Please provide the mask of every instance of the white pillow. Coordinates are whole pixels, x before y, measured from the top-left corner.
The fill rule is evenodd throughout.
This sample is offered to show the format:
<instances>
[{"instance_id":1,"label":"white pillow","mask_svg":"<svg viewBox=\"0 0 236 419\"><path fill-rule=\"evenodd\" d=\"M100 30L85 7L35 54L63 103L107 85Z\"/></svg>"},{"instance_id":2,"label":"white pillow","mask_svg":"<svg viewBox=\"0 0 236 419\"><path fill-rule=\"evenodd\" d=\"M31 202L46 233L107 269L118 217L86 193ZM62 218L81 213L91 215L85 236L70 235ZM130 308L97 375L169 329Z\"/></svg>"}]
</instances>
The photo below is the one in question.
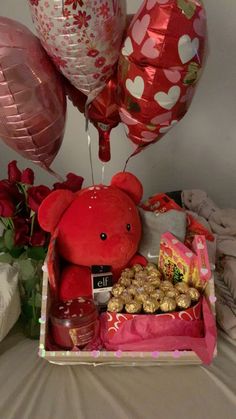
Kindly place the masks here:
<instances>
[{"instance_id":1,"label":"white pillow","mask_svg":"<svg viewBox=\"0 0 236 419\"><path fill-rule=\"evenodd\" d=\"M0 340L1 342L8 333L18 319L21 311L20 298L18 284L18 273L17 269L8 264L0 263Z\"/></svg>"}]
</instances>

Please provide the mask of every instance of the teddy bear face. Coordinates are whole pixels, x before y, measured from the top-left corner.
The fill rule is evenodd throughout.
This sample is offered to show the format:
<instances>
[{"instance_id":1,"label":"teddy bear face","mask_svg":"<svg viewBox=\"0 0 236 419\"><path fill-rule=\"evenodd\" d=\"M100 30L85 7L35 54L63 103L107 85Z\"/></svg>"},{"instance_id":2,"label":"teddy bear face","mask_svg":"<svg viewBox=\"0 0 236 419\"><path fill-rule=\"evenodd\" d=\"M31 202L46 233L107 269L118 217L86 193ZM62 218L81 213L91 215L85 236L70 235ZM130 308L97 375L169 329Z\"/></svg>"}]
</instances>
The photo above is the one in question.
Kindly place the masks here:
<instances>
[{"instance_id":1,"label":"teddy bear face","mask_svg":"<svg viewBox=\"0 0 236 419\"><path fill-rule=\"evenodd\" d=\"M60 254L68 261L75 264L84 266L101 265L105 265L110 266L114 269L121 269L126 266L129 261L137 251L141 235L141 224L139 214L136 206L134 202L126 193L114 186L97 186L85 189L78 193L69 207L64 213L58 225L58 245Z\"/></svg>"}]
</instances>

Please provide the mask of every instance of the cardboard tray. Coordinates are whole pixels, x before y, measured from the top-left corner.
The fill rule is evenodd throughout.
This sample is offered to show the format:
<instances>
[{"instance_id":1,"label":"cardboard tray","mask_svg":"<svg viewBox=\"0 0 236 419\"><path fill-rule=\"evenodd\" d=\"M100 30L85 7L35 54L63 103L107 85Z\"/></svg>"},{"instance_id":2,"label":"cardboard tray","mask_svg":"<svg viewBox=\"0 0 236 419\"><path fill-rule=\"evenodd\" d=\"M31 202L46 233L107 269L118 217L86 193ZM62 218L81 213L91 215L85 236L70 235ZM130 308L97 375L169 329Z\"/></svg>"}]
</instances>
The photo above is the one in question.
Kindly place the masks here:
<instances>
[{"instance_id":1,"label":"cardboard tray","mask_svg":"<svg viewBox=\"0 0 236 419\"><path fill-rule=\"evenodd\" d=\"M197 365L202 364L201 359L192 351L157 352L124 352L119 351L115 352L109 351L92 351L88 352L84 351L77 352L69 351L50 351L46 349L46 342L48 330L48 315L50 307L50 292L48 278L48 273L44 271L42 297L42 307L40 323L41 322L39 352L39 356L54 364L63 365L85 365L100 366L104 365L119 366L141 366L164 365ZM215 300L214 279L213 275L205 290L205 295L207 298L214 316L215 316ZM217 348L215 348L214 357L217 355Z\"/></svg>"}]
</instances>

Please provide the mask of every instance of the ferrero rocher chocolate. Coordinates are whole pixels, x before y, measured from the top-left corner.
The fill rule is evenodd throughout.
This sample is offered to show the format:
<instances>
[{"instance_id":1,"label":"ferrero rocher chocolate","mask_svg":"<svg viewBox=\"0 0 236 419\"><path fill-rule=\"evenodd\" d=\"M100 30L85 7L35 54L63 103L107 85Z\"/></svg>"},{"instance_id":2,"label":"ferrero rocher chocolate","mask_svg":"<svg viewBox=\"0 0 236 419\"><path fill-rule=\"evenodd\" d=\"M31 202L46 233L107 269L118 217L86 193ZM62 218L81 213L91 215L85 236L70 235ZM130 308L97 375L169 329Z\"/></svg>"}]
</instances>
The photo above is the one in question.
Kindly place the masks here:
<instances>
[{"instance_id":1,"label":"ferrero rocher chocolate","mask_svg":"<svg viewBox=\"0 0 236 419\"><path fill-rule=\"evenodd\" d=\"M142 265L138 264L135 264L133 267L133 269L135 273L143 270L143 269Z\"/></svg>"},{"instance_id":2,"label":"ferrero rocher chocolate","mask_svg":"<svg viewBox=\"0 0 236 419\"><path fill-rule=\"evenodd\" d=\"M118 282L120 283L118 284L120 284L126 288L127 287L131 285L131 283L132 279L130 277L122 276L121 277Z\"/></svg>"},{"instance_id":3,"label":"ferrero rocher chocolate","mask_svg":"<svg viewBox=\"0 0 236 419\"><path fill-rule=\"evenodd\" d=\"M178 308L184 309L188 309L191 305L191 299L189 295L187 294L180 294L176 299L176 301Z\"/></svg>"},{"instance_id":4,"label":"ferrero rocher chocolate","mask_svg":"<svg viewBox=\"0 0 236 419\"><path fill-rule=\"evenodd\" d=\"M139 302L143 303L149 298L148 294L144 291L140 291L139 293L139 290L135 296L135 300L139 301Z\"/></svg>"},{"instance_id":5,"label":"ferrero rocher chocolate","mask_svg":"<svg viewBox=\"0 0 236 419\"><path fill-rule=\"evenodd\" d=\"M138 279L137 280L136 278L132 280L132 283L134 286L141 287L144 285L145 280L140 278Z\"/></svg>"},{"instance_id":6,"label":"ferrero rocher chocolate","mask_svg":"<svg viewBox=\"0 0 236 419\"><path fill-rule=\"evenodd\" d=\"M162 277L162 275L160 271L156 270L152 270L148 272L148 278L157 278L161 279Z\"/></svg>"},{"instance_id":7,"label":"ferrero rocher chocolate","mask_svg":"<svg viewBox=\"0 0 236 419\"><path fill-rule=\"evenodd\" d=\"M179 295L179 291L175 288L173 288L165 292L165 296L167 297L174 298L174 299Z\"/></svg>"},{"instance_id":8,"label":"ferrero rocher chocolate","mask_svg":"<svg viewBox=\"0 0 236 419\"><path fill-rule=\"evenodd\" d=\"M147 279L147 283L152 285L156 288L160 288L159 287L161 283L161 281L159 277L152 277L148 276Z\"/></svg>"},{"instance_id":9,"label":"ferrero rocher chocolate","mask_svg":"<svg viewBox=\"0 0 236 419\"><path fill-rule=\"evenodd\" d=\"M132 296L136 295L137 291L137 286L133 285L130 285L126 290L129 294L134 295Z\"/></svg>"},{"instance_id":10,"label":"ferrero rocher chocolate","mask_svg":"<svg viewBox=\"0 0 236 419\"><path fill-rule=\"evenodd\" d=\"M149 294L155 290L155 286L149 283L145 283L143 286L144 289L147 294Z\"/></svg>"},{"instance_id":11,"label":"ferrero rocher chocolate","mask_svg":"<svg viewBox=\"0 0 236 419\"><path fill-rule=\"evenodd\" d=\"M184 282L180 282L176 284L175 287L179 292L180 294L184 294L188 292L189 288L188 284Z\"/></svg>"},{"instance_id":12,"label":"ferrero rocher chocolate","mask_svg":"<svg viewBox=\"0 0 236 419\"><path fill-rule=\"evenodd\" d=\"M154 298L159 301L161 301L164 297L165 296L163 291L159 289L156 289L150 293L150 297Z\"/></svg>"},{"instance_id":13,"label":"ferrero rocher chocolate","mask_svg":"<svg viewBox=\"0 0 236 419\"><path fill-rule=\"evenodd\" d=\"M159 306L159 305L158 301L153 298L149 297L144 303L143 301L143 309L145 313L148 313L153 314L158 310Z\"/></svg>"},{"instance_id":14,"label":"ferrero rocher chocolate","mask_svg":"<svg viewBox=\"0 0 236 419\"><path fill-rule=\"evenodd\" d=\"M139 271L135 273L135 280L142 280L142 281L146 280L147 276L147 272L144 270L140 271Z\"/></svg>"},{"instance_id":15,"label":"ferrero rocher chocolate","mask_svg":"<svg viewBox=\"0 0 236 419\"><path fill-rule=\"evenodd\" d=\"M112 293L114 297L118 297L122 294L125 289L126 288L122 285L118 283L114 285L113 286L111 292Z\"/></svg>"},{"instance_id":16,"label":"ferrero rocher chocolate","mask_svg":"<svg viewBox=\"0 0 236 419\"><path fill-rule=\"evenodd\" d=\"M125 290L120 296L119 298L121 298L124 304L126 304L132 301L133 300L133 296L130 294Z\"/></svg>"},{"instance_id":17,"label":"ferrero rocher chocolate","mask_svg":"<svg viewBox=\"0 0 236 419\"><path fill-rule=\"evenodd\" d=\"M108 303L107 310L110 312L114 312L118 313L122 311L124 306L124 304L121 298L119 298L113 297L113 299L112 297Z\"/></svg>"},{"instance_id":18,"label":"ferrero rocher chocolate","mask_svg":"<svg viewBox=\"0 0 236 419\"><path fill-rule=\"evenodd\" d=\"M133 314L140 313L142 309L142 303L138 302L140 301L135 300L131 302L126 304L125 307L126 312L130 314Z\"/></svg>"},{"instance_id":19,"label":"ferrero rocher chocolate","mask_svg":"<svg viewBox=\"0 0 236 419\"><path fill-rule=\"evenodd\" d=\"M145 269L148 271L157 270L157 265L156 265L153 263L149 262L146 266Z\"/></svg>"},{"instance_id":20,"label":"ferrero rocher chocolate","mask_svg":"<svg viewBox=\"0 0 236 419\"><path fill-rule=\"evenodd\" d=\"M194 288L189 288L187 292L187 295L189 295L192 301L197 302L200 298L200 294L198 290Z\"/></svg>"},{"instance_id":21,"label":"ferrero rocher chocolate","mask_svg":"<svg viewBox=\"0 0 236 419\"><path fill-rule=\"evenodd\" d=\"M160 289L165 292L170 290L173 289L173 285L170 281L166 280L164 281L162 281L160 285Z\"/></svg>"},{"instance_id":22,"label":"ferrero rocher chocolate","mask_svg":"<svg viewBox=\"0 0 236 419\"><path fill-rule=\"evenodd\" d=\"M123 277L134 278L134 276L135 272L133 268L127 268L123 270L121 276Z\"/></svg>"},{"instance_id":23,"label":"ferrero rocher chocolate","mask_svg":"<svg viewBox=\"0 0 236 419\"><path fill-rule=\"evenodd\" d=\"M170 312L175 310L176 308L176 301L172 298L168 297L164 297L160 303L160 307L161 311L167 313L165 312Z\"/></svg>"}]
</instances>

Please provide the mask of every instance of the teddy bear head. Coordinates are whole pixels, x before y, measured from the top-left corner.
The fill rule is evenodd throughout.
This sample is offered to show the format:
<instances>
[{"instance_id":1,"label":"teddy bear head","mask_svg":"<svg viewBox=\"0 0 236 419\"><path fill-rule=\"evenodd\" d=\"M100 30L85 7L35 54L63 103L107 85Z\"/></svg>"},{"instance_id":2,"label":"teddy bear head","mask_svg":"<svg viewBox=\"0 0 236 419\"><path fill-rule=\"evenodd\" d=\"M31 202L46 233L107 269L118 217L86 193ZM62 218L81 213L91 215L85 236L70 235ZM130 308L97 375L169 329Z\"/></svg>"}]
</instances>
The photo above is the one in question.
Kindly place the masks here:
<instances>
[{"instance_id":1,"label":"teddy bear head","mask_svg":"<svg viewBox=\"0 0 236 419\"><path fill-rule=\"evenodd\" d=\"M142 197L143 189L141 184L135 176L129 173L119 173L112 178L111 186L106 186L100 185L87 188L75 193L65 190L58 190L53 192L44 200L39 209L39 221L43 229L52 233L57 229L57 242L59 253L65 260L74 264L85 266L102 265L110 266L115 270L119 270L126 266L129 261L137 251L141 235L141 223L137 207Z\"/></svg>"}]
</instances>

